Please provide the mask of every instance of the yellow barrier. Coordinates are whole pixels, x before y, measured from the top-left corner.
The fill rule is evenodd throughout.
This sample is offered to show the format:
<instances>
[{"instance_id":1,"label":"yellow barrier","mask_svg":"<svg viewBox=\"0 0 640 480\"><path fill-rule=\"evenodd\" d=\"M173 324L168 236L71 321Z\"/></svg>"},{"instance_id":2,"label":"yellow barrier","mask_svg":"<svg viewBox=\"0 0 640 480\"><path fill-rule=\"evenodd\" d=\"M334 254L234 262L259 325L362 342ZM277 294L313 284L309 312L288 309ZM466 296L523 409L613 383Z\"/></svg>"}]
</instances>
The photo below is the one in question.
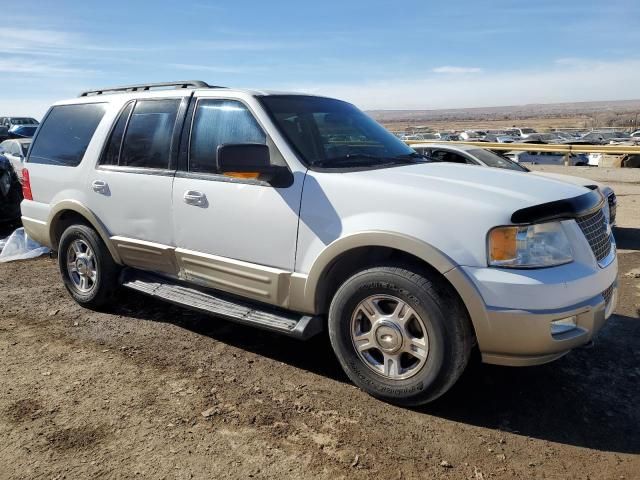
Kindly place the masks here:
<instances>
[{"instance_id":1,"label":"yellow barrier","mask_svg":"<svg viewBox=\"0 0 640 480\"><path fill-rule=\"evenodd\" d=\"M591 145L537 144L509 143L476 142L468 141L427 141L409 140L404 142L411 146L419 144L441 144L445 145L452 144L457 144L470 145L491 150L518 151L545 152L551 152L567 154L574 153L598 153L618 155L627 154L640 154L640 146L618 145Z\"/></svg>"}]
</instances>

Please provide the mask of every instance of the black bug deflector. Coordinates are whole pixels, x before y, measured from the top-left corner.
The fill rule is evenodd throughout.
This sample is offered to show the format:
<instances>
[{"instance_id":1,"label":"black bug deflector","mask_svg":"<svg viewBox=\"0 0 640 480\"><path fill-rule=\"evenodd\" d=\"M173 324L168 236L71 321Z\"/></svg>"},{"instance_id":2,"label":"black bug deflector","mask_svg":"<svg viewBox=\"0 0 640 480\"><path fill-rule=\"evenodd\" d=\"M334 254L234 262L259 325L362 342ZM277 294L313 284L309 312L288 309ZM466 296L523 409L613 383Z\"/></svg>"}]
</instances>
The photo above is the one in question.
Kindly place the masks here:
<instances>
[{"instance_id":1,"label":"black bug deflector","mask_svg":"<svg viewBox=\"0 0 640 480\"><path fill-rule=\"evenodd\" d=\"M574 218L588 214L602 208L605 200L600 191L596 189L579 196L550 202L529 207L518 210L512 214L511 221L515 224L527 224L547 221L557 219Z\"/></svg>"}]
</instances>

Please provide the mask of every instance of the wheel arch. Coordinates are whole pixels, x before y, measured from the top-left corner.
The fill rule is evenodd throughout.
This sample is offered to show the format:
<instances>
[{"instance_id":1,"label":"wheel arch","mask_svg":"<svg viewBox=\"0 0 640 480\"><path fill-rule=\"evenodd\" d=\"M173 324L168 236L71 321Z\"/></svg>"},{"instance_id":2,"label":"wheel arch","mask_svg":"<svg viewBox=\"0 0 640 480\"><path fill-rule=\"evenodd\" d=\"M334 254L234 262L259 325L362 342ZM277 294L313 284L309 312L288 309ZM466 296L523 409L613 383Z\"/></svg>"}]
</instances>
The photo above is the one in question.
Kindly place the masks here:
<instances>
[{"instance_id":1,"label":"wheel arch","mask_svg":"<svg viewBox=\"0 0 640 480\"><path fill-rule=\"evenodd\" d=\"M60 238L65 229L70 225L77 223L85 224L93 228L98 234L106 246L115 262L121 265L121 260L115 247L111 241L107 231L105 227L89 208L77 201L73 200L65 200L58 203L52 208L48 218L50 244L53 250L57 250Z\"/></svg>"},{"instance_id":2,"label":"wheel arch","mask_svg":"<svg viewBox=\"0 0 640 480\"><path fill-rule=\"evenodd\" d=\"M447 255L434 247L413 237L392 232L372 231L362 232L344 237L335 241L325 248L314 262L311 269L304 282L303 292L299 295L292 295L292 305L301 310L316 313L326 313L330 300L341 283L352 274L359 270L390 259L417 261L420 266L439 275L456 291L444 275L457 266Z\"/></svg>"}]
</instances>

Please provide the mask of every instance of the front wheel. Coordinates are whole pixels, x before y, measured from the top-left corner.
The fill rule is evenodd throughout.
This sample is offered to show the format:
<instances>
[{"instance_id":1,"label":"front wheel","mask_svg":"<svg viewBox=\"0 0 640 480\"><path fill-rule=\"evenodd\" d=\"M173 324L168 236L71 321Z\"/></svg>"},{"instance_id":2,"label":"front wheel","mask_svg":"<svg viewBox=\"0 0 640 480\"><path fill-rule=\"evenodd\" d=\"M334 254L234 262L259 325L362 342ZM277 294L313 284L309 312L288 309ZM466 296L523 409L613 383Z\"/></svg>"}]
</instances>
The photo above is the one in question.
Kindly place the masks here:
<instances>
[{"instance_id":1,"label":"front wheel","mask_svg":"<svg viewBox=\"0 0 640 480\"><path fill-rule=\"evenodd\" d=\"M473 333L466 311L442 279L407 268L386 266L368 269L349 278L338 290L331 304L329 314L329 335L334 350L345 372L355 384L372 395L389 402L407 406L414 406L430 402L446 392L461 375L469 359L473 340Z\"/></svg>"},{"instance_id":2,"label":"front wheel","mask_svg":"<svg viewBox=\"0 0 640 480\"><path fill-rule=\"evenodd\" d=\"M85 225L79 224L69 226L62 234L59 244L58 258L60 271L66 288L76 302L83 306L94 309L104 308L112 299L118 287L119 268L111 256L106 246L95 230Z\"/></svg>"}]
</instances>

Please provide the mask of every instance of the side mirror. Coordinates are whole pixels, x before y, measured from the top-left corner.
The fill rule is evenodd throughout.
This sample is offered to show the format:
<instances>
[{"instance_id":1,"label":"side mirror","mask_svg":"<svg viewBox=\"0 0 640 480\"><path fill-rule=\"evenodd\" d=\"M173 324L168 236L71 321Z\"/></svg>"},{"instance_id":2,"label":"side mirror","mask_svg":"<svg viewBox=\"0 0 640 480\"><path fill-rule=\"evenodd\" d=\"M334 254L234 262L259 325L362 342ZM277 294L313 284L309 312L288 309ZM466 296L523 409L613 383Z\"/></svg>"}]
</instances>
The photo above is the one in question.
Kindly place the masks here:
<instances>
[{"instance_id":1,"label":"side mirror","mask_svg":"<svg viewBox=\"0 0 640 480\"><path fill-rule=\"evenodd\" d=\"M293 178L288 168L271 164L270 159L269 150L267 146L262 144L224 144L217 147L217 169L219 173L233 178L250 179L259 179L268 182L277 187L282 187L289 186L292 182Z\"/></svg>"}]
</instances>

